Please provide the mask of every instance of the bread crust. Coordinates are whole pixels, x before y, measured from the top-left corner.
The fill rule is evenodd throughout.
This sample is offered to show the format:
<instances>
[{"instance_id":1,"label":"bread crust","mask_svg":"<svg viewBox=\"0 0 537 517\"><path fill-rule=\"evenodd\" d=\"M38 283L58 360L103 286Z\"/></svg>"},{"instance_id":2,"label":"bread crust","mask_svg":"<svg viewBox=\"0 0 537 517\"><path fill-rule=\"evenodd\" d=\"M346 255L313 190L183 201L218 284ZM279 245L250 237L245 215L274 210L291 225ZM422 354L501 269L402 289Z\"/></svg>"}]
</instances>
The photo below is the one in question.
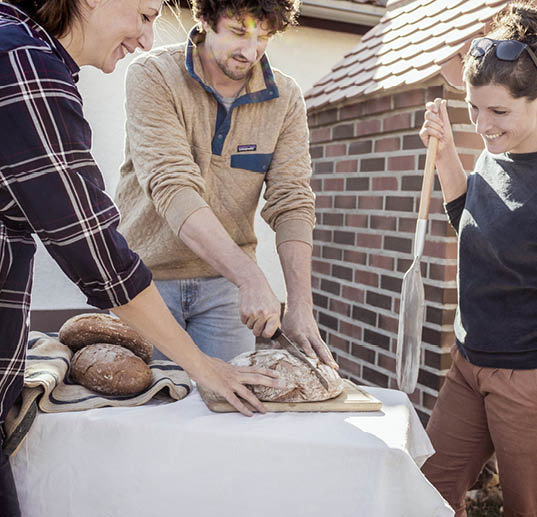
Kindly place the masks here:
<instances>
[{"instance_id":1,"label":"bread crust","mask_svg":"<svg viewBox=\"0 0 537 517\"><path fill-rule=\"evenodd\" d=\"M147 363L151 360L153 353L153 346L132 329L128 326L118 319L106 314L91 313L87 314L81 314L68 319L62 326L59 331L59 340L75 352L89 345L100 343L105 343L123 346L131 351Z\"/></svg>"},{"instance_id":2,"label":"bread crust","mask_svg":"<svg viewBox=\"0 0 537 517\"><path fill-rule=\"evenodd\" d=\"M151 370L144 361L129 350L118 345L102 343L89 345L75 353L71 360L70 376L71 380L101 394L108 395L132 396L140 393L150 386L152 378Z\"/></svg>"},{"instance_id":3,"label":"bread crust","mask_svg":"<svg viewBox=\"0 0 537 517\"><path fill-rule=\"evenodd\" d=\"M268 368L277 371L287 387L280 389L256 385L251 386L252 391L261 401L280 402L301 402L322 401L337 397L344 389L343 380L335 370L317 360L310 360L311 364L321 372L328 382L328 391L323 387L316 376L308 366L285 350L273 349L244 353L233 358L230 363L237 366L252 366Z\"/></svg>"}]
</instances>

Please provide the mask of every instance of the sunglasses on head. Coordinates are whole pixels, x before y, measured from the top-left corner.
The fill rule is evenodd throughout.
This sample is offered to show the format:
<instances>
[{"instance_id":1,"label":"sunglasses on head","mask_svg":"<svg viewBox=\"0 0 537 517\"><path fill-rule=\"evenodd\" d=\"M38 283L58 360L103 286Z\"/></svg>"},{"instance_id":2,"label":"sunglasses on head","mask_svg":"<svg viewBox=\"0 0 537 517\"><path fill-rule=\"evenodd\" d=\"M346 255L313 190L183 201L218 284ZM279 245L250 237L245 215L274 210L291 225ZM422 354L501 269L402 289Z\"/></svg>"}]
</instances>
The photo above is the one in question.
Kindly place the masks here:
<instances>
[{"instance_id":1,"label":"sunglasses on head","mask_svg":"<svg viewBox=\"0 0 537 517\"><path fill-rule=\"evenodd\" d=\"M537 68L537 57L535 54L527 44L517 40L496 40L485 37L473 39L470 49L470 54L472 57L479 58L483 57L491 48L495 47L497 58L504 61L516 61L525 49Z\"/></svg>"}]
</instances>

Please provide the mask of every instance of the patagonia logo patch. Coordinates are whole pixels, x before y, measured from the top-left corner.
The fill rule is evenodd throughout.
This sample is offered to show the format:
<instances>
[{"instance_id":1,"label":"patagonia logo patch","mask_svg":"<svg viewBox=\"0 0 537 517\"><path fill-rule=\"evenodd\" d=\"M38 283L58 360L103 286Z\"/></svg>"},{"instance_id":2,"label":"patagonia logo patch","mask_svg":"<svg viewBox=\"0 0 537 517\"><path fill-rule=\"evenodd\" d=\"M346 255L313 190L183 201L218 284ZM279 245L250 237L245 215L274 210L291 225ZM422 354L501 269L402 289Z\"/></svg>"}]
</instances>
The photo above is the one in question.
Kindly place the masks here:
<instances>
[{"instance_id":1,"label":"patagonia logo patch","mask_svg":"<svg viewBox=\"0 0 537 517\"><path fill-rule=\"evenodd\" d=\"M257 147L256 144L249 144L245 145L239 145L237 148L237 152L245 152L256 151Z\"/></svg>"}]
</instances>

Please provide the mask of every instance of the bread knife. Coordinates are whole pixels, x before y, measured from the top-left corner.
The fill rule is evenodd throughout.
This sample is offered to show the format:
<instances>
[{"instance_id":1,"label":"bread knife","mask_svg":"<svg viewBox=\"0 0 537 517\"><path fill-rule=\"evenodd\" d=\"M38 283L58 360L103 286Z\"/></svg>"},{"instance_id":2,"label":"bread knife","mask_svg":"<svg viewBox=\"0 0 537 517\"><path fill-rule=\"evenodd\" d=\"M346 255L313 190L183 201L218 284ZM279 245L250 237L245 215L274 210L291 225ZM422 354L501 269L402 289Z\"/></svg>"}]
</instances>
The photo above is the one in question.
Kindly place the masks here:
<instances>
[{"instance_id":1,"label":"bread knife","mask_svg":"<svg viewBox=\"0 0 537 517\"><path fill-rule=\"evenodd\" d=\"M317 368L313 366L308 357L302 350L286 336L279 327L274 334L271 339L278 341L279 344L293 356L298 359L302 362L306 364L315 375L318 379L322 386L327 390L329 389L328 381L326 379Z\"/></svg>"}]
</instances>

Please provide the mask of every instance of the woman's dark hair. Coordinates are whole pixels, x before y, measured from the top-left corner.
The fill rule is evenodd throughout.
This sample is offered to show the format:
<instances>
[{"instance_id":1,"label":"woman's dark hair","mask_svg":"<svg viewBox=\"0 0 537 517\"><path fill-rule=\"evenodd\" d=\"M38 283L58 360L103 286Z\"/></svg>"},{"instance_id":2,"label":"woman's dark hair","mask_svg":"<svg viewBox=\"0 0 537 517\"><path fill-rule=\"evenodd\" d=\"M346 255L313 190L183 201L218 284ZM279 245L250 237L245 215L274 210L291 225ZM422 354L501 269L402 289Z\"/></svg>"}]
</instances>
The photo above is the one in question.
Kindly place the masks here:
<instances>
[{"instance_id":1,"label":"woman's dark hair","mask_svg":"<svg viewBox=\"0 0 537 517\"><path fill-rule=\"evenodd\" d=\"M290 25L296 24L296 19L298 14L299 0L192 0L192 11L195 20L199 21L203 18L215 31L219 18L223 15L231 17L245 13L249 13L258 19L266 21L274 32L279 32L283 31Z\"/></svg>"},{"instance_id":2,"label":"woman's dark hair","mask_svg":"<svg viewBox=\"0 0 537 517\"><path fill-rule=\"evenodd\" d=\"M504 61L497 58L495 46L480 57L475 57L467 54L464 60L463 79L473 86L484 86L492 83L505 86L515 98L526 97L531 100L537 99L537 68L526 50L514 61ZM537 8L528 1L517 1L509 4L507 8L496 16L493 21L492 32L486 36L496 40L517 40L527 44L533 51L537 53Z\"/></svg>"},{"instance_id":3,"label":"woman's dark hair","mask_svg":"<svg viewBox=\"0 0 537 517\"><path fill-rule=\"evenodd\" d=\"M65 35L76 19L80 18L80 6L78 0L6 0L11 4L21 9L31 18L41 26L54 37L59 37Z\"/></svg>"}]
</instances>

